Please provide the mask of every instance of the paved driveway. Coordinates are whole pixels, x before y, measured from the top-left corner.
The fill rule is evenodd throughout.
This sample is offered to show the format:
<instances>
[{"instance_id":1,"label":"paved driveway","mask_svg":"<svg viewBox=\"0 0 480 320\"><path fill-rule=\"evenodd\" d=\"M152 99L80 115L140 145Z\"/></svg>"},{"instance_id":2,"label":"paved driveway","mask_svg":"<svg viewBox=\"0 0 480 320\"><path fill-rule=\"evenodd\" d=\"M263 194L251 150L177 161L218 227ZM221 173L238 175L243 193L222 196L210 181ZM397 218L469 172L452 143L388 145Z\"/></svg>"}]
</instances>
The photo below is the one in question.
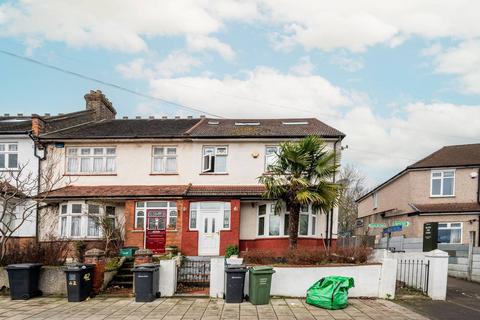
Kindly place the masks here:
<instances>
[{"instance_id":1,"label":"paved driveway","mask_svg":"<svg viewBox=\"0 0 480 320\"><path fill-rule=\"evenodd\" d=\"M298 319L302 320L315 319L386 319L390 320L405 319L427 319L411 311L390 301L350 299L350 306L343 310L329 311L306 305L301 299L273 299L270 305L256 306L249 303L235 304L225 304L223 300L180 298L159 299L151 303L136 303L130 298L104 298L98 297L82 303L69 303L63 298L38 298L25 301L12 301L7 297L0 297L0 319L87 319L91 320L108 319L163 319L167 320L194 319L236 319L247 320L254 319L277 320Z\"/></svg>"},{"instance_id":2,"label":"paved driveway","mask_svg":"<svg viewBox=\"0 0 480 320\"><path fill-rule=\"evenodd\" d=\"M452 319L459 320L467 320L480 319L480 284L476 283L449 277L447 291L447 301L434 301L423 299L407 299L399 301L399 303L409 308L425 315L432 319L439 320L448 320Z\"/></svg>"}]
</instances>

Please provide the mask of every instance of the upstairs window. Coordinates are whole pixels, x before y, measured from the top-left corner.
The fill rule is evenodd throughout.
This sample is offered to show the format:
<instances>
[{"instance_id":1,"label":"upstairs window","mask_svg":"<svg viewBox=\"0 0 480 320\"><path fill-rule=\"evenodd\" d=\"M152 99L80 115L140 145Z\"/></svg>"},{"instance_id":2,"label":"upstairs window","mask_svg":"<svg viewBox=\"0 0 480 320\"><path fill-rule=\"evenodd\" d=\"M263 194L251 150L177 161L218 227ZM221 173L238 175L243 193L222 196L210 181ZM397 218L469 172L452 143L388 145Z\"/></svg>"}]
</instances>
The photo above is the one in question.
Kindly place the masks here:
<instances>
[{"instance_id":1,"label":"upstairs window","mask_svg":"<svg viewBox=\"0 0 480 320\"><path fill-rule=\"evenodd\" d=\"M227 164L228 146L203 146L202 169L202 173L227 173Z\"/></svg>"},{"instance_id":2,"label":"upstairs window","mask_svg":"<svg viewBox=\"0 0 480 320\"><path fill-rule=\"evenodd\" d=\"M265 155L265 172L269 172L270 171L269 168L270 166L275 164L278 160L278 155L280 151L280 147L278 146L266 146Z\"/></svg>"},{"instance_id":3,"label":"upstairs window","mask_svg":"<svg viewBox=\"0 0 480 320\"><path fill-rule=\"evenodd\" d=\"M0 170L5 170L18 169L19 164L18 163L18 144L16 143L3 143L1 144L0 145Z\"/></svg>"},{"instance_id":4,"label":"upstairs window","mask_svg":"<svg viewBox=\"0 0 480 320\"><path fill-rule=\"evenodd\" d=\"M376 192L375 191L372 195L373 205L373 209L377 209L378 207L378 193Z\"/></svg>"},{"instance_id":5,"label":"upstairs window","mask_svg":"<svg viewBox=\"0 0 480 320\"><path fill-rule=\"evenodd\" d=\"M116 147L70 147L66 149L67 158L66 172L72 174L100 174L115 173L116 169Z\"/></svg>"},{"instance_id":6,"label":"upstairs window","mask_svg":"<svg viewBox=\"0 0 480 320\"><path fill-rule=\"evenodd\" d=\"M177 147L173 146L172 147L168 146L158 146L153 148L153 173L173 174L177 172Z\"/></svg>"},{"instance_id":7,"label":"upstairs window","mask_svg":"<svg viewBox=\"0 0 480 320\"><path fill-rule=\"evenodd\" d=\"M434 197L450 196L454 196L455 176L455 170L435 170L431 172L431 196Z\"/></svg>"}]
</instances>

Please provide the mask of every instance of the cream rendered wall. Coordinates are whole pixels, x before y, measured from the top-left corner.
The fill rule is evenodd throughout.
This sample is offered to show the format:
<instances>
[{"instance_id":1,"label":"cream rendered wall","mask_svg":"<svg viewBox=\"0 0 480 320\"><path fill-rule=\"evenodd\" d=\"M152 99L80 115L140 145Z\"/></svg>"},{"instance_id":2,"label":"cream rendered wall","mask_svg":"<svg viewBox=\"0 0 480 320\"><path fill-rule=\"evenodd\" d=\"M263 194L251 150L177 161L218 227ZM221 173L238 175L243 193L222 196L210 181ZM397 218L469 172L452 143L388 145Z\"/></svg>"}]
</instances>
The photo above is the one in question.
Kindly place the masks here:
<instances>
[{"instance_id":1,"label":"cream rendered wall","mask_svg":"<svg viewBox=\"0 0 480 320\"><path fill-rule=\"evenodd\" d=\"M229 184L250 185L259 183L257 178L264 173L265 157L265 146L270 145L277 145L283 141L275 140L253 141L198 141L190 142L186 141L178 142L159 141L147 142L65 143L65 147L74 146L116 146L116 175L77 175L71 176L71 184L76 185L157 185L164 184L175 185L192 183L197 185L210 184L225 185ZM177 167L179 175L152 175L152 146L165 145L177 146ZM202 154L202 148L206 145L228 145L227 174L201 174ZM58 166L59 173L65 174L65 148L57 148L50 145L48 154L52 157L60 157L62 160ZM254 158L252 155L258 153L258 157ZM333 147L333 143L329 143L329 147Z\"/></svg>"}]
</instances>

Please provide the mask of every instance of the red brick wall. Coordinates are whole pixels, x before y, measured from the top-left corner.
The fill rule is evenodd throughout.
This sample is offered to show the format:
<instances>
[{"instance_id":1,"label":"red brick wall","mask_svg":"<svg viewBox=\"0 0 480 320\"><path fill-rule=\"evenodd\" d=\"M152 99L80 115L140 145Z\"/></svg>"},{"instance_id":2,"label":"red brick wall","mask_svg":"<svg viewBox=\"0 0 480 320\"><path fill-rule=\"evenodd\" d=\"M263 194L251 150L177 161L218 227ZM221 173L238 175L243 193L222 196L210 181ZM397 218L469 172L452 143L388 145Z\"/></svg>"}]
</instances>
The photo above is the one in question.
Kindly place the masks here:
<instances>
[{"instance_id":1,"label":"red brick wall","mask_svg":"<svg viewBox=\"0 0 480 320\"><path fill-rule=\"evenodd\" d=\"M182 200L182 209L181 214L182 218L181 253L188 256L194 256L198 255L198 231L189 231L189 200Z\"/></svg>"},{"instance_id":2,"label":"red brick wall","mask_svg":"<svg viewBox=\"0 0 480 320\"><path fill-rule=\"evenodd\" d=\"M125 203L125 239L124 246L135 246L140 248L144 248L144 231L135 229L135 200L127 200Z\"/></svg>"},{"instance_id":3,"label":"red brick wall","mask_svg":"<svg viewBox=\"0 0 480 320\"><path fill-rule=\"evenodd\" d=\"M289 245L289 238L271 238L269 239L241 240L240 241L240 251L244 251L256 249L260 249L269 250L277 254L282 254L288 249ZM323 248L324 246L323 239L309 238L298 238L297 248L313 248L318 247ZM334 238L332 246L335 246L336 242Z\"/></svg>"},{"instance_id":4,"label":"red brick wall","mask_svg":"<svg viewBox=\"0 0 480 320\"><path fill-rule=\"evenodd\" d=\"M166 246L177 246L177 248L181 249L182 241L182 228L183 214L184 202L183 200L179 200L175 203L177 203L177 208L178 212L177 217L177 226L175 230L167 230L166 237Z\"/></svg>"},{"instance_id":5,"label":"red brick wall","mask_svg":"<svg viewBox=\"0 0 480 320\"><path fill-rule=\"evenodd\" d=\"M230 230L224 230L220 231L220 255L224 256L226 247L230 245L235 245L239 246L240 228L240 200L231 200L231 219L230 224L231 222Z\"/></svg>"}]
</instances>

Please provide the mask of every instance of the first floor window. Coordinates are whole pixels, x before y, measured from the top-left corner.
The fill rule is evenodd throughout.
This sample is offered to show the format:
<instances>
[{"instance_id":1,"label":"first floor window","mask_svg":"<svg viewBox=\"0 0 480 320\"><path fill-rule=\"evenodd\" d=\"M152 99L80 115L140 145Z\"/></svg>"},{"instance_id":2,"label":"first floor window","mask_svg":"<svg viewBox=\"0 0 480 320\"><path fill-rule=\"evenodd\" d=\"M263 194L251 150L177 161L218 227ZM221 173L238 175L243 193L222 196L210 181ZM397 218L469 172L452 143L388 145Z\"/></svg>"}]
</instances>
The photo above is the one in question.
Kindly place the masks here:
<instances>
[{"instance_id":1,"label":"first floor window","mask_svg":"<svg viewBox=\"0 0 480 320\"><path fill-rule=\"evenodd\" d=\"M258 206L257 231L257 236L289 236L289 223L290 213L283 211L275 214L275 205L273 204L262 204ZM312 236L316 235L316 229L317 218L315 213L310 207L303 207L299 215L298 236Z\"/></svg>"},{"instance_id":2,"label":"first floor window","mask_svg":"<svg viewBox=\"0 0 480 320\"><path fill-rule=\"evenodd\" d=\"M431 172L431 196L435 196L439 197L444 196L453 196L454 194L455 174L455 170L435 170Z\"/></svg>"},{"instance_id":3,"label":"first floor window","mask_svg":"<svg viewBox=\"0 0 480 320\"><path fill-rule=\"evenodd\" d=\"M458 222L454 222L450 223L439 223L438 226L438 242L441 243L448 243L457 244L462 242L462 223Z\"/></svg>"},{"instance_id":4,"label":"first floor window","mask_svg":"<svg viewBox=\"0 0 480 320\"><path fill-rule=\"evenodd\" d=\"M66 172L70 174L96 174L115 173L116 169L116 147L68 147L66 150Z\"/></svg>"},{"instance_id":5,"label":"first floor window","mask_svg":"<svg viewBox=\"0 0 480 320\"><path fill-rule=\"evenodd\" d=\"M227 164L228 146L203 146L202 169L202 173L227 173Z\"/></svg>"},{"instance_id":6,"label":"first floor window","mask_svg":"<svg viewBox=\"0 0 480 320\"><path fill-rule=\"evenodd\" d=\"M153 147L153 173L177 173L177 147L173 146L159 146L157 147Z\"/></svg>"},{"instance_id":7,"label":"first floor window","mask_svg":"<svg viewBox=\"0 0 480 320\"><path fill-rule=\"evenodd\" d=\"M278 146L266 146L265 155L265 172L270 172L269 167L275 164L277 164L276 163L278 159L278 155L280 151L280 147Z\"/></svg>"},{"instance_id":8,"label":"first floor window","mask_svg":"<svg viewBox=\"0 0 480 320\"><path fill-rule=\"evenodd\" d=\"M18 144L16 143L1 143L0 146L0 170L11 169L17 169L18 167Z\"/></svg>"}]
</instances>

